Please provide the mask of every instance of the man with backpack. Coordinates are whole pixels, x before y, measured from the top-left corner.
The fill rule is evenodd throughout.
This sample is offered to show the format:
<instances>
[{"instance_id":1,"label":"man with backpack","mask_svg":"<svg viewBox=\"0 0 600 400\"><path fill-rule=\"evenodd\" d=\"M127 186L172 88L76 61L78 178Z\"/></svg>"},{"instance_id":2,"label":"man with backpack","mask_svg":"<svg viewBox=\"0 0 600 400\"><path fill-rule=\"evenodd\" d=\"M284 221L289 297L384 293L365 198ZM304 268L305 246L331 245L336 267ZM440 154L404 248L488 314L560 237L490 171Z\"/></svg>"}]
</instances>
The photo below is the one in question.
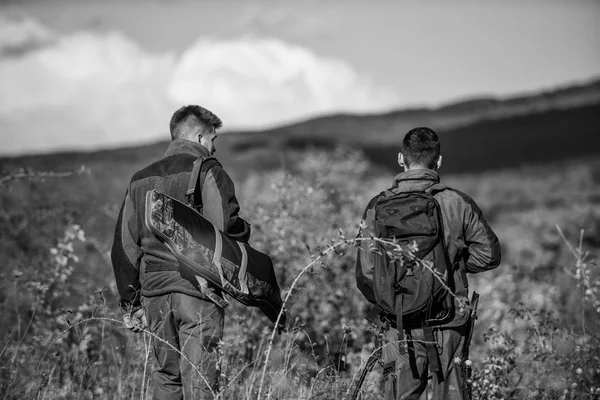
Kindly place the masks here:
<instances>
[{"instance_id":1,"label":"man with backpack","mask_svg":"<svg viewBox=\"0 0 600 400\"><path fill-rule=\"evenodd\" d=\"M370 314L381 327L380 332L385 394L386 399L417 399L425 391L430 371L432 376L434 399L465 399L469 392L465 385L461 364L464 360L469 323L474 308L469 305L467 273L476 273L493 269L500 264L501 251L498 239L486 222L479 208L471 198L460 191L443 186L436 171L441 167L440 143L437 135L432 129L421 127L410 130L404 138L398 160L404 171L395 177L392 187L374 197L366 207L358 237L360 245L357 256L356 272L357 286L374 307Z\"/></svg>"},{"instance_id":2,"label":"man with backpack","mask_svg":"<svg viewBox=\"0 0 600 400\"><path fill-rule=\"evenodd\" d=\"M213 394L218 388L218 345L223 333L224 310L180 275L178 260L166 246L155 237L145 224L145 208L146 194L153 188L184 203L195 160L208 158L215 152L214 141L223 122L214 114L201 106L192 105L181 108L174 113L170 122L171 141L163 158L134 174L130 182L118 217L111 257L126 328L138 333L147 328L157 336L152 342L158 366L155 374L153 399L162 400L214 398ZM202 215L221 231L242 242L248 242L251 226L238 216L239 208L232 180L219 163L213 160L211 168L203 173L201 192L203 207Z\"/></svg>"}]
</instances>

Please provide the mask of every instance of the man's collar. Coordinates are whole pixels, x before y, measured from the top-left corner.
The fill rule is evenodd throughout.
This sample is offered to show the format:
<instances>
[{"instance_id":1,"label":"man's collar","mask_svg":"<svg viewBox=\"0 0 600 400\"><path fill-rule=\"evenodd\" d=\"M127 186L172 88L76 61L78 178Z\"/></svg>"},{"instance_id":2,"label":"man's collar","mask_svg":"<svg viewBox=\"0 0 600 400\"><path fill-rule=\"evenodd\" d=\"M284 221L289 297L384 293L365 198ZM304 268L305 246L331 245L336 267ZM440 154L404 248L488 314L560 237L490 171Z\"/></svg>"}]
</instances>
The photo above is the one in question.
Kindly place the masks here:
<instances>
[{"instance_id":1,"label":"man's collar","mask_svg":"<svg viewBox=\"0 0 600 400\"><path fill-rule=\"evenodd\" d=\"M209 157L210 155L208 149L199 143L183 139L174 139L169 145L165 153L164 157L166 157L178 154L190 154L199 157Z\"/></svg>"},{"instance_id":2,"label":"man's collar","mask_svg":"<svg viewBox=\"0 0 600 400\"><path fill-rule=\"evenodd\" d=\"M394 187L401 181L420 180L418 181L429 180L434 181L439 184L440 178L436 171L429 169L413 169L401 173L397 175L394 179Z\"/></svg>"}]
</instances>

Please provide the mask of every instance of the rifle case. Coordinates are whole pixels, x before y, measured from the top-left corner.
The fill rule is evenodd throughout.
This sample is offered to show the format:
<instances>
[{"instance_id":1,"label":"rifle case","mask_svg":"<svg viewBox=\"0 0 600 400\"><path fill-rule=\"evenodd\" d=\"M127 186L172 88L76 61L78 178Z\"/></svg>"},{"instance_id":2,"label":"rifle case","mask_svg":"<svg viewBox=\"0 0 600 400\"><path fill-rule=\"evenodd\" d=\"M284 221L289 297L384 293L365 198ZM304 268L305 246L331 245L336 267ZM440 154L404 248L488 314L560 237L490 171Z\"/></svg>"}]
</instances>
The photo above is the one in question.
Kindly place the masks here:
<instances>
[{"instance_id":1,"label":"rifle case","mask_svg":"<svg viewBox=\"0 0 600 400\"><path fill-rule=\"evenodd\" d=\"M168 247L178 260L181 276L219 305L226 307L229 303L222 297L215 294L207 283L215 286L245 305L259 308L272 322L276 322L283 305L271 258L267 255L251 247L247 244L237 241L220 231L196 210L182 202L156 190L152 190L147 193L145 218L146 226L156 237ZM285 311L277 328L283 329L285 325Z\"/></svg>"}]
</instances>

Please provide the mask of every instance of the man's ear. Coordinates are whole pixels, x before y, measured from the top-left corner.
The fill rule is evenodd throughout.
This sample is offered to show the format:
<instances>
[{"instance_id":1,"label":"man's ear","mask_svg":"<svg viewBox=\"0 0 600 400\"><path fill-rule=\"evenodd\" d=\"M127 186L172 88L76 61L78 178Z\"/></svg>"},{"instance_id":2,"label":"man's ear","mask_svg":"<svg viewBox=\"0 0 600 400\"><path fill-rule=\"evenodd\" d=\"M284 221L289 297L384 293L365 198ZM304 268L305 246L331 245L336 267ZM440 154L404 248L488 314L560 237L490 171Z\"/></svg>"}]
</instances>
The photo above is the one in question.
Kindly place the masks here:
<instances>
[{"instance_id":1,"label":"man's ear","mask_svg":"<svg viewBox=\"0 0 600 400\"><path fill-rule=\"evenodd\" d=\"M438 158L437 162L436 163L436 169L439 169L441 167L442 163L442 156L441 154Z\"/></svg>"},{"instance_id":2,"label":"man's ear","mask_svg":"<svg viewBox=\"0 0 600 400\"><path fill-rule=\"evenodd\" d=\"M405 162L403 154L400 151L398 154L398 164L402 167L406 166L405 165Z\"/></svg>"}]
</instances>

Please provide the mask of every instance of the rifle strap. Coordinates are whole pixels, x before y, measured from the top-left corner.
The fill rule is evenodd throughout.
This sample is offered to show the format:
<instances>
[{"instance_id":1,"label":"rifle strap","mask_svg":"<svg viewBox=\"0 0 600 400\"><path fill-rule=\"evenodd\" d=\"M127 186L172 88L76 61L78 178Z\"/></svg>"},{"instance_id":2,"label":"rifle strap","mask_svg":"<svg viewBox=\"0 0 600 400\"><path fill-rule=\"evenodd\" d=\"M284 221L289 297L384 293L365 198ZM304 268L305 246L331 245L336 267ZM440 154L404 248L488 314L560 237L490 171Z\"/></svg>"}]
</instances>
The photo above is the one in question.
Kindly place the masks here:
<instances>
[{"instance_id":1,"label":"rifle strap","mask_svg":"<svg viewBox=\"0 0 600 400\"><path fill-rule=\"evenodd\" d=\"M193 206L196 201L195 197L195 188L196 188L200 171L204 158L200 157L193 162L193 166L192 170L188 184L188 188L186 192L186 197L188 201L188 205Z\"/></svg>"},{"instance_id":2,"label":"rifle strap","mask_svg":"<svg viewBox=\"0 0 600 400\"><path fill-rule=\"evenodd\" d=\"M217 165L220 165L216 158L210 157L199 157L194 161L192 170L188 184L188 188L186 192L186 198L189 206L193 207L198 211L202 213L203 207L203 203L201 191L207 174L211 168Z\"/></svg>"},{"instance_id":3,"label":"rifle strap","mask_svg":"<svg viewBox=\"0 0 600 400\"><path fill-rule=\"evenodd\" d=\"M187 204L202 214L203 210L202 189L207 174L212 167L220 164L214 157L199 157L194 161L186 193ZM214 226L215 242L215 249L213 255L212 263L217 270L223 287L226 287L229 283L226 279L221 263L222 252L223 246L221 232ZM201 292L211 301L222 308L228 307L229 303L221 294L214 291L214 287L209 287L208 281L205 278L195 275Z\"/></svg>"},{"instance_id":4,"label":"rifle strap","mask_svg":"<svg viewBox=\"0 0 600 400\"><path fill-rule=\"evenodd\" d=\"M223 244L221 233L217 227L214 224L213 226L215 237L215 246L212 263L215 268L218 272L221 281L221 285L224 286L228 283L227 282L221 263Z\"/></svg>"},{"instance_id":5,"label":"rifle strap","mask_svg":"<svg viewBox=\"0 0 600 400\"><path fill-rule=\"evenodd\" d=\"M249 294L249 290L246 282L247 280L246 276L248 261L248 256L247 251L244 244L238 241L236 241L240 250L242 255L242 259L239 271L238 272L238 280L241 292L245 294Z\"/></svg>"}]
</instances>

